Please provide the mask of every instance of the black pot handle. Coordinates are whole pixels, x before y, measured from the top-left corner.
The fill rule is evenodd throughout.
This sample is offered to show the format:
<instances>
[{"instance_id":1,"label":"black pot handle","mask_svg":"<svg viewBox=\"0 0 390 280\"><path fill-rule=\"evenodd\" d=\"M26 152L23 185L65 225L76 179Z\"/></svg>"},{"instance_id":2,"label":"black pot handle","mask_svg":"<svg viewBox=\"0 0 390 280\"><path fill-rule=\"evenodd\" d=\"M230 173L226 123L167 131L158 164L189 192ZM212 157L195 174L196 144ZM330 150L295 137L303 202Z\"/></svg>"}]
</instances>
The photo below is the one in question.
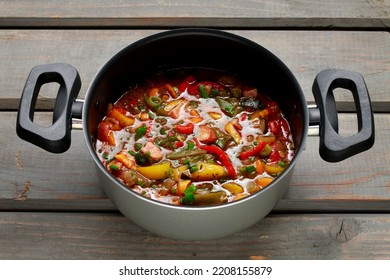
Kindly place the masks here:
<instances>
[{"instance_id":1,"label":"black pot handle","mask_svg":"<svg viewBox=\"0 0 390 280\"><path fill-rule=\"evenodd\" d=\"M75 100L81 87L81 81L77 70L72 66L68 64L48 64L36 66L32 69L27 79L20 102L16 125L17 129L17 133L19 137L40 147L50 152L57 153L65 152L70 147L71 139L70 135L72 120L72 106L76 103ZM60 85L53 112L53 120L51 126L45 127L39 125L33 122L37 98L42 85L52 82L56 82ZM74 112L80 117L82 112ZM81 111L80 106L75 106Z\"/></svg>"},{"instance_id":2,"label":"black pot handle","mask_svg":"<svg viewBox=\"0 0 390 280\"><path fill-rule=\"evenodd\" d=\"M320 154L323 159L330 162L335 162L343 160L358 153L368 150L373 146L375 140L374 125L374 120L368 91L364 79L359 73L335 69L328 69L319 73L315 79L312 90L318 107L320 111ZM344 88L352 92L357 112L358 122L358 133L347 137L343 137L338 134L338 124L336 104L333 93L334 88Z\"/></svg>"}]
</instances>

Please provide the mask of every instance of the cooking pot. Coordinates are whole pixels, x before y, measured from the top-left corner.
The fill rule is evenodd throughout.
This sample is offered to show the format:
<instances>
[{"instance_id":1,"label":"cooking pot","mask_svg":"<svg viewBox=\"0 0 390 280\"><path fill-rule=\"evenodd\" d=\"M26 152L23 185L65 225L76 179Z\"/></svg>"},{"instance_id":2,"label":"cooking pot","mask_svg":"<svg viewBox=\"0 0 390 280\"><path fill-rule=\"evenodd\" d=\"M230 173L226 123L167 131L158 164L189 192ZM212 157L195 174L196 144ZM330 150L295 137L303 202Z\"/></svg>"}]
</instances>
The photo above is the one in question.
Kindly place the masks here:
<instances>
[{"instance_id":1,"label":"cooking pot","mask_svg":"<svg viewBox=\"0 0 390 280\"><path fill-rule=\"evenodd\" d=\"M17 132L19 137L53 153L64 152L70 147L72 118L81 118L84 137L92 159L95 163L99 180L104 190L120 212L145 229L160 235L172 238L192 240L213 239L233 234L251 226L268 214L285 193L291 179L295 165L304 149L309 127L319 126L320 146L320 155L324 160L332 162L339 161L370 148L374 142L374 124L369 95L363 77L358 73L332 69L325 70L318 74L313 85L313 92L317 106L309 109L297 80L285 64L269 51L256 43L242 37L222 31L190 28L166 31L142 39L126 47L113 56L98 72L89 86L84 102L75 99L82 85L77 70L68 64L54 64L35 66L27 79L21 99L17 122ZM291 126L296 148L295 155L291 163L281 175L263 190L237 201L221 205L200 207L171 205L146 198L130 190L111 175L104 167L95 152L95 144L98 124L105 115L108 104L114 102L134 83L157 72L183 67L199 67L216 69L234 73L255 85L262 91L266 92L279 103ZM333 94L334 88L342 88L352 91L358 118L358 133L348 137L343 137L338 134L338 122L336 105ZM33 122L35 105L41 86L54 81L60 85L53 112L53 124L49 127L43 127Z\"/></svg>"}]
</instances>

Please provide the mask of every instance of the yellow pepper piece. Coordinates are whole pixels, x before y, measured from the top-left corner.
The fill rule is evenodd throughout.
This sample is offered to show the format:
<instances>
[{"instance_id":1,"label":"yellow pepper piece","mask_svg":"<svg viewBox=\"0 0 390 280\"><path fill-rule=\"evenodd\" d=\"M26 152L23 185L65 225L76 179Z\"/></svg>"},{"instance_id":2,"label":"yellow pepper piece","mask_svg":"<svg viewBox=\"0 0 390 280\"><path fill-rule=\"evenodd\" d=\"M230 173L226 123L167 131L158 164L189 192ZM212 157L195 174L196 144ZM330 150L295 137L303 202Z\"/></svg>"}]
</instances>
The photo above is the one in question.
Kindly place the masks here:
<instances>
[{"instance_id":1,"label":"yellow pepper piece","mask_svg":"<svg viewBox=\"0 0 390 280\"><path fill-rule=\"evenodd\" d=\"M163 179L169 177L170 173L170 166L171 168L170 162L165 162L161 163L145 167L141 166L136 167L135 170L137 171L147 178L151 180L156 180Z\"/></svg>"},{"instance_id":2,"label":"yellow pepper piece","mask_svg":"<svg viewBox=\"0 0 390 280\"><path fill-rule=\"evenodd\" d=\"M199 123L203 121L204 119L201 117L191 117L190 116L189 121L196 124L197 123Z\"/></svg>"},{"instance_id":3,"label":"yellow pepper piece","mask_svg":"<svg viewBox=\"0 0 390 280\"><path fill-rule=\"evenodd\" d=\"M141 112L140 115L140 119L141 121L145 121L149 120L149 116L150 117L148 112Z\"/></svg>"},{"instance_id":4,"label":"yellow pepper piece","mask_svg":"<svg viewBox=\"0 0 390 280\"><path fill-rule=\"evenodd\" d=\"M217 180L227 175L224 167L216 164L212 164L203 162L200 162L196 164L197 170L191 174L191 179L200 181L207 180Z\"/></svg>"},{"instance_id":5,"label":"yellow pepper piece","mask_svg":"<svg viewBox=\"0 0 390 280\"><path fill-rule=\"evenodd\" d=\"M264 118L268 116L269 114L270 116L270 111L267 107L267 109L264 109L260 111L259 116L262 118Z\"/></svg>"},{"instance_id":6,"label":"yellow pepper piece","mask_svg":"<svg viewBox=\"0 0 390 280\"><path fill-rule=\"evenodd\" d=\"M259 142L265 142L269 143L277 141L276 140L276 139L275 135L260 135L256 137L256 141Z\"/></svg>"},{"instance_id":7,"label":"yellow pepper piece","mask_svg":"<svg viewBox=\"0 0 390 280\"><path fill-rule=\"evenodd\" d=\"M262 174L264 171L264 165L260 160L256 160L254 164L257 174Z\"/></svg>"},{"instance_id":8,"label":"yellow pepper piece","mask_svg":"<svg viewBox=\"0 0 390 280\"><path fill-rule=\"evenodd\" d=\"M254 182L252 181L251 183L250 181L246 187L246 191L251 194L252 194L262 189L261 188L261 187Z\"/></svg>"},{"instance_id":9,"label":"yellow pepper piece","mask_svg":"<svg viewBox=\"0 0 390 280\"><path fill-rule=\"evenodd\" d=\"M124 114L123 114L118 110L114 108L113 108L110 113L110 116L114 118L119 122L122 127L129 126L133 125L135 121L136 120L132 117L125 116Z\"/></svg>"},{"instance_id":10,"label":"yellow pepper piece","mask_svg":"<svg viewBox=\"0 0 390 280\"><path fill-rule=\"evenodd\" d=\"M267 177L263 177L255 179L256 184L262 188L266 187L269 184L273 181L273 178Z\"/></svg>"},{"instance_id":11,"label":"yellow pepper piece","mask_svg":"<svg viewBox=\"0 0 390 280\"><path fill-rule=\"evenodd\" d=\"M114 156L118 161L119 161L125 166L129 169L130 169L134 166L135 162L130 158L126 155L122 153L119 153Z\"/></svg>"},{"instance_id":12,"label":"yellow pepper piece","mask_svg":"<svg viewBox=\"0 0 390 280\"><path fill-rule=\"evenodd\" d=\"M241 142L241 136L237 129L234 126L232 122L228 122L224 127L226 131L227 132L231 135L235 143L238 144Z\"/></svg>"},{"instance_id":13,"label":"yellow pepper piece","mask_svg":"<svg viewBox=\"0 0 390 280\"><path fill-rule=\"evenodd\" d=\"M191 184L191 181L189 180L182 180L178 182L177 187L177 194L180 195L184 194L184 192L189 185Z\"/></svg>"},{"instance_id":14,"label":"yellow pepper piece","mask_svg":"<svg viewBox=\"0 0 390 280\"><path fill-rule=\"evenodd\" d=\"M260 110L255 111L254 113L249 116L249 120L254 120L256 118L263 118L267 117L270 113L270 111L267 107L266 109Z\"/></svg>"},{"instance_id":15,"label":"yellow pepper piece","mask_svg":"<svg viewBox=\"0 0 390 280\"><path fill-rule=\"evenodd\" d=\"M236 201L243 198L247 197L249 194L247 193L240 193L242 194L238 194L238 195L234 197L233 201Z\"/></svg>"},{"instance_id":16,"label":"yellow pepper piece","mask_svg":"<svg viewBox=\"0 0 390 280\"><path fill-rule=\"evenodd\" d=\"M222 186L223 188L227 190L234 195L239 195L237 194L243 193L243 189L239 184L235 183L231 182L233 183L227 183Z\"/></svg>"},{"instance_id":17,"label":"yellow pepper piece","mask_svg":"<svg viewBox=\"0 0 390 280\"><path fill-rule=\"evenodd\" d=\"M285 167L286 166L280 166L279 163L270 163L272 164L267 164L264 166L265 170L268 174L275 174L277 175L284 171Z\"/></svg>"},{"instance_id":18,"label":"yellow pepper piece","mask_svg":"<svg viewBox=\"0 0 390 280\"><path fill-rule=\"evenodd\" d=\"M164 109L165 110L168 112L172 110L177 106L183 103L184 102L186 101L182 99L177 99L172 101L171 101L167 103Z\"/></svg>"},{"instance_id":19,"label":"yellow pepper piece","mask_svg":"<svg viewBox=\"0 0 390 280\"><path fill-rule=\"evenodd\" d=\"M210 112L208 113L209 115L212 119L217 120L221 118L222 118L222 114L221 114L217 112Z\"/></svg>"},{"instance_id":20,"label":"yellow pepper piece","mask_svg":"<svg viewBox=\"0 0 390 280\"><path fill-rule=\"evenodd\" d=\"M260 110L257 110L247 118L250 120L253 120L259 117L260 113Z\"/></svg>"},{"instance_id":21,"label":"yellow pepper piece","mask_svg":"<svg viewBox=\"0 0 390 280\"><path fill-rule=\"evenodd\" d=\"M199 114L196 110L192 109L193 110L189 110L191 111L189 112L191 116L195 116L198 117L201 116Z\"/></svg>"},{"instance_id":22,"label":"yellow pepper piece","mask_svg":"<svg viewBox=\"0 0 390 280\"><path fill-rule=\"evenodd\" d=\"M172 169L173 173L173 179L177 182L179 182L181 179L182 173L187 170L188 170L188 166L186 165L182 165L184 166L180 166Z\"/></svg>"},{"instance_id":23,"label":"yellow pepper piece","mask_svg":"<svg viewBox=\"0 0 390 280\"><path fill-rule=\"evenodd\" d=\"M108 145L114 146L116 145L115 136L113 131L109 131L107 137L107 142L110 144Z\"/></svg>"}]
</instances>

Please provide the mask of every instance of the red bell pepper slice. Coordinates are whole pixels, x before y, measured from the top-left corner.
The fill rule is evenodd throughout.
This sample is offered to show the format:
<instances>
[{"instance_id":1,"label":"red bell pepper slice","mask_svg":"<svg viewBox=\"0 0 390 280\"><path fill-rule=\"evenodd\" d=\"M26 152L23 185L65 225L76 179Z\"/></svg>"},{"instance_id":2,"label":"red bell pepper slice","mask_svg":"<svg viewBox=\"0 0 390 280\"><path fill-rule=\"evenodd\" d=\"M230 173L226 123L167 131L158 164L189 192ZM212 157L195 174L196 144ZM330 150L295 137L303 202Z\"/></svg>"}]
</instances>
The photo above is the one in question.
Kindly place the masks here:
<instances>
[{"instance_id":1,"label":"red bell pepper slice","mask_svg":"<svg viewBox=\"0 0 390 280\"><path fill-rule=\"evenodd\" d=\"M217 146L211 145L201 145L198 139L194 138L197 148L204 150L209 153L217 156L219 160L222 164L227 169L228 175L228 176L232 178L236 178L236 171L228 156L222 149Z\"/></svg>"},{"instance_id":2,"label":"red bell pepper slice","mask_svg":"<svg viewBox=\"0 0 390 280\"><path fill-rule=\"evenodd\" d=\"M193 133L194 129L194 124L190 123L188 123L188 124L180 126L181 125L177 125L176 127L176 131L179 133L189 135Z\"/></svg>"},{"instance_id":3,"label":"red bell pepper slice","mask_svg":"<svg viewBox=\"0 0 390 280\"><path fill-rule=\"evenodd\" d=\"M189 85L189 87L187 89L188 94L193 95L195 96L200 94L199 88L199 84L198 83L194 84Z\"/></svg>"},{"instance_id":4,"label":"red bell pepper slice","mask_svg":"<svg viewBox=\"0 0 390 280\"><path fill-rule=\"evenodd\" d=\"M277 135L279 135L283 134L287 139L291 134L289 126L287 122L284 118L280 118L278 119L273 119L268 121L268 124L269 130L272 134Z\"/></svg>"},{"instance_id":5,"label":"red bell pepper slice","mask_svg":"<svg viewBox=\"0 0 390 280\"><path fill-rule=\"evenodd\" d=\"M282 131L281 128L280 120L276 119L277 120L272 120L268 122L268 126L271 133L275 135L277 135L281 134Z\"/></svg>"},{"instance_id":6,"label":"red bell pepper slice","mask_svg":"<svg viewBox=\"0 0 390 280\"><path fill-rule=\"evenodd\" d=\"M267 107L270 111L270 113L271 115L280 113L280 109L278 103L274 101L268 101L266 105L267 105Z\"/></svg>"},{"instance_id":7,"label":"red bell pepper slice","mask_svg":"<svg viewBox=\"0 0 390 280\"><path fill-rule=\"evenodd\" d=\"M184 145L185 144L181 141L175 141L174 143L174 147L177 148L183 147Z\"/></svg>"},{"instance_id":8,"label":"red bell pepper slice","mask_svg":"<svg viewBox=\"0 0 390 280\"><path fill-rule=\"evenodd\" d=\"M256 146L249 150L243 152L239 154L239 158L242 160L244 160L252 156L256 156L258 154L263 150L267 143L264 141L259 143Z\"/></svg>"},{"instance_id":9,"label":"red bell pepper slice","mask_svg":"<svg viewBox=\"0 0 390 280\"><path fill-rule=\"evenodd\" d=\"M269 161L272 162L279 162L282 158L279 153L279 149L278 149L277 145L273 144L275 145L272 145L272 150L270 155L269 156Z\"/></svg>"},{"instance_id":10,"label":"red bell pepper slice","mask_svg":"<svg viewBox=\"0 0 390 280\"><path fill-rule=\"evenodd\" d=\"M180 85L178 89L180 94L181 93L184 92L189 86L195 82L195 79L191 76L189 76L185 78Z\"/></svg>"}]
</instances>

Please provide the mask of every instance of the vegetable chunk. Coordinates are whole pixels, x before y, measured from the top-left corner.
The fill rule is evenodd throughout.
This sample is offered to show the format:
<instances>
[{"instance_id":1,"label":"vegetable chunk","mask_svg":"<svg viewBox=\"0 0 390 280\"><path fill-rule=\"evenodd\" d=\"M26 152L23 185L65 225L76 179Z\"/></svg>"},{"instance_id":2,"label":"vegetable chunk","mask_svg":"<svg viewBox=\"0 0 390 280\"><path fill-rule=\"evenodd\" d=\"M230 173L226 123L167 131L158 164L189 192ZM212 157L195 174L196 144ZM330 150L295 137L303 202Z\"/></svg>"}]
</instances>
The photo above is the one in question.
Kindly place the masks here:
<instances>
[{"instance_id":1,"label":"vegetable chunk","mask_svg":"<svg viewBox=\"0 0 390 280\"><path fill-rule=\"evenodd\" d=\"M163 154L161 150L157 145L150 141L148 141L145 146L141 149L141 152L144 154L149 154L151 158L154 162L158 162L159 161L163 158Z\"/></svg>"}]
</instances>

